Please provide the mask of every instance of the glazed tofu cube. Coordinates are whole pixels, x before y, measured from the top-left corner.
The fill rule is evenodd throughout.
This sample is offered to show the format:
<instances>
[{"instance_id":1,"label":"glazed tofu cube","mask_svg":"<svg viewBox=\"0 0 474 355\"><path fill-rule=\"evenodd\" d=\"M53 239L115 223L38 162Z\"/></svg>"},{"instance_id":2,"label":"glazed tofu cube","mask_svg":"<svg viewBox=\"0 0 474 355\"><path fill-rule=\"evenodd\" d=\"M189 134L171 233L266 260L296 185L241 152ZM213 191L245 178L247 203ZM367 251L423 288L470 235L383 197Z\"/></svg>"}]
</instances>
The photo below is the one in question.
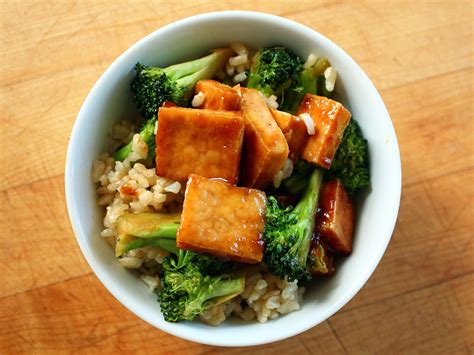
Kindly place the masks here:
<instances>
[{"instance_id":1,"label":"glazed tofu cube","mask_svg":"<svg viewBox=\"0 0 474 355\"><path fill-rule=\"evenodd\" d=\"M350 112L340 103L327 98L310 94L307 94L304 98L299 110L298 115L305 114L309 114L314 123L315 129L315 134L310 136L302 152L302 158L307 161L318 165L324 168L329 169L332 163L334 156L343 136L344 131L348 124L351 118Z\"/></svg>"},{"instance_id":2,"label":"glazed tofu cube","mask_svg":"<svg viewBox=\"0 0 474 355\"><path fill-rule=\"evenodd\" d=\"M184 249L188 249L198 252L202 252L225 258L247 263L256 263L261 262L263 255L263 242L262 238L265 222L266 198L265 194L258 190L234 186L221 180L209 179L193 174L188 179L180 225L177 235L177 247Z\"/></svg>"},{"instance_id":3,"label":"glazed tofu cube","mask_svg":"<svg viewBox=\"0 0 474 355\"><path fill-rule=\"evenodd\" d=\"M298 117L288 113L276 110L277 109L270 108L272 115L285 137L289 147L289 156L292 161L295 162L298 160L305 145L309 136L307 132L307 128L303 120Z\"/></svg>"},{"instance_id":4,"label":"glazed tofu cube","mask_svg":"<svg viewBox=\"0 0 474 355\"><path fill-rule=\"evenodd\" d=\"M238 180L244 130L244 122L240 113L227 111L216 111L175 107L160 107L158 114L158 129L156 137L156 175L176 180L185 181L192 172L210 178L223 178L234 185Z\"/></svg>"},{"instance_id":5,"label":"glazed tofu cube","mask_svg":"<svg viewBox=\"0 0 474 355\"><path fill-rule=\"evenodd\" d=\"M240 104L240 95L238 91L229 86L213 80L200 80L195 87L195 93L199 95L200 91L204 96L204 101L198 108L213 110L219 110L238 111Z\"/></svg>"},{"instance_id":6,"label":"glazed tofu cube","mask_svg":"<svg viewBox=\"0 0 474 355\"><path fill-rule=\"evenodd\" d=\"M289 148L287 143L285 137L275 121L268 107L264 98L257 90L253 89L240 88L242 97L241 104L241 109L244 117L245 127L244 148L242 162L242 185L257 188L262 188L272 183L273 179L276 174L283 166L289 154Z\"/></svg>"},{"instance_id":7,"label":"glazed tofu cube","mask_svg":"<svg viewBox=\"0 0 474 355\"><path fill-rule=\"evenodd\" d=\"M320 209L319 216L316 228L323 240L326 241L333 250L346 254L352 252L352 247L354 224L354 209L353 204L339 179L334 179L324 184L321 190L319 204Z\"/></svg>"}]
</instances>

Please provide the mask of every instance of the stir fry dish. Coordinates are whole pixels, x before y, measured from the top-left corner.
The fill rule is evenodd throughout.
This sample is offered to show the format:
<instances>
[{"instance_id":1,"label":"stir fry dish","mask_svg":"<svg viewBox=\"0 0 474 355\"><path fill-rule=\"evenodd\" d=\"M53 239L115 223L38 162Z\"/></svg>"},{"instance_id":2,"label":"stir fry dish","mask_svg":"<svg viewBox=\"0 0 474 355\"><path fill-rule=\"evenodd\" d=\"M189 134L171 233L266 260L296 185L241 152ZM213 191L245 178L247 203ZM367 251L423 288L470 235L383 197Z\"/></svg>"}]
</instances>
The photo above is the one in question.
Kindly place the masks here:
<instances>
[{"instance_id":1,"label":"stir fry dish","mask_svg":"<svg viewBox=\"0 0 474 355\"><path fill-rule=\"evenodd\" d=\"M100 155L92 166L92 179L97 185L98 204L104 208L104 228L101 235L114 249L117 260L123 267L135 270L141 279L156 295L164 320L171 322L199 320L215 326L232 316L265 322L301 308L305 287L319 287L314 280L331 276L337 271L338 263L352 252L356 213L354 200L370 186L368 145L357 122L346 107L333 96L338 73L325 58L310 54L305 61L288 48L280 46L252 49L241 43L233 43L227 48L220 48L201 58L161 68L148 63L137 63L130 88L137 114L112 126L109 151Z\"/></svg>"}]
</instances>

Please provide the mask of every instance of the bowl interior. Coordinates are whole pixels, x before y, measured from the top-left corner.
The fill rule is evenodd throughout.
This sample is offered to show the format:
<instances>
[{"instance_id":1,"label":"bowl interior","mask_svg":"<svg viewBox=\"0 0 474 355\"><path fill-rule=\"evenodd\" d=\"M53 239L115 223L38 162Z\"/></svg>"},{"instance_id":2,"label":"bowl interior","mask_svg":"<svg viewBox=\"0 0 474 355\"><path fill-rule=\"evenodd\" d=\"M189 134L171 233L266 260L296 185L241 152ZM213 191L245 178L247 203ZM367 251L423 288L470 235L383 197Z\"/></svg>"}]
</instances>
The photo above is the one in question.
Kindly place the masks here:
<instances>
[{"instance_id":1,"label":"bowl interior","mask_svg":"<svg viewBox=\"0 0 474 355\"><path fill-rule=\"evenodd\" d=\"M215 345L232 346L254 345L279 340L299 333L323 321L343 306L365 283L377 265L391 236L399 207L401 179L399 153L395 134L387 111L374 86L354 61L336 45L315 31L288 20L264 14L244 12L221 12L201 15L175 22L151 34L130 48L112 64L98 81L84 103L75 124L68 151L66 171L66 191L69 213L80 246L87 260L98 277L114 296L139 317L159 328L174 335L198 342ZM294 312L264 324L234 320L224 322L220 327L213 327L197 322L173 324L164 321L155 297L133 272L127 271L116 262L113 252L99 234L102 228L103 211L96 204L95 187L90 178L92 162L106 147L113 122L136 115L130 96L129 84L133 75L134 64L138 61L149 65L165 66L204 55L211 49L229 44L234 41L241 41L255 48L279 44L289 47L303 58L311 53L326 56L339 73L335 94L350 110L359 123L369 143L372 189L359 202L353 254L341 263L334 277L321 282L316 280L307 289L302 311Z\"/></svg>"}]
</instances>

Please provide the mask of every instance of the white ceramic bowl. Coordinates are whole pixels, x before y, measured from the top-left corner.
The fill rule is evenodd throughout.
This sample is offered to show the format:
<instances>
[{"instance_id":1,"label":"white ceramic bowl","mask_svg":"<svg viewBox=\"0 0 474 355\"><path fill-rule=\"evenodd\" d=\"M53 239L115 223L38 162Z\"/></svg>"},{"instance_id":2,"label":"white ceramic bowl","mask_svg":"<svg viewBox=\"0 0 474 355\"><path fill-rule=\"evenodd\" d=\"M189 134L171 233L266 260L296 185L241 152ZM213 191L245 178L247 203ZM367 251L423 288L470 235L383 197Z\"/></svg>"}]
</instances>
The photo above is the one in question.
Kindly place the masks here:
<instances>
[{"instance_id":1,"label":"white ceramic bowl","mask_svg":"<svg viewBox=\"0 0 474 355\"><path fill-rule=\"evenodd\" d=\"M122 304L139 317L161 330L182 338L211 345L230 346L244 346L262 344L280 340L300 333L324 321L349 301L362 287L376 268L390 240L397 217L401 191L401 171L399 151L396 136L387 110L375 87L354 60L333 42L310 28L286 19L266 14L251 12L229 11L198 15L175 22L156 31L136 43L118 58L97 81L81 108L73 129L68 149L65 178L67 204L72 225L81 249L90 266L104 285ZM326 56L339 73L336 89L337 98L346 105L358 121L369 144L372 190L358 203L357 218L353 253L338 267L335 276L323 282L315 282L307 288L302 309L263 324L229 319L218 327L212 327L199 322L168 323L164 321L154 294L135 275L118 264L110 247L100 236L103 213L96 203L95 187L90 178L92 162L106 147L108 134L113 124L135 110L130 98L129 83L134 75L133 68L137 61L150 65L165 66L204 55L212 48L228 45L232 41L241 41L255 48L279 44L289 47L303 58L311 53Z\"/></svg>"}]
</instances>

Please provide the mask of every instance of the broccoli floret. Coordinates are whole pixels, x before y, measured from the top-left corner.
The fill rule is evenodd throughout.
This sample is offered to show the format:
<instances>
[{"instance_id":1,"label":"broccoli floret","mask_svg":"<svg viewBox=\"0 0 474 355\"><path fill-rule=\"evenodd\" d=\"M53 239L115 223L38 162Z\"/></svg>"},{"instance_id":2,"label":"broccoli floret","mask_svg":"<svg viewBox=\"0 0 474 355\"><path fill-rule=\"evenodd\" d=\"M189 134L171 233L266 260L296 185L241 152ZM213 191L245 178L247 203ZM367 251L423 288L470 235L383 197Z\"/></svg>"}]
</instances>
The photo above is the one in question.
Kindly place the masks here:
<instances>
[{"instance_id":1,"label":"broccoli floret","mask_svg":"<svg viewBox=\"0 0 474 355\"><path fill-rule=\"evenodd\" d=\"M154 129L159 107L166 101L170 101L180 106L186 106L190 100L194 86L199 80L213 78L218 70L222 68L227 60L232 54L232 50L228 49L218 49L209 55L199 59L162 68L148 66L137 63L135 67L136 75L131 85L131 90L133 94L133 100L138 110L148 121L141 130L140 134L148 145L148 158L151 159L154 155ZM132 145L130 141L128 144L118 150L115 155L115 159L121 161L125 159L132 150Z\"/></svg>"},{"instance_id":2,"label":"broccoli floret","mask_svg":"<svg viewBox=\"0 0 474 355\"><path fill-rule=\"evenodd\" d=\"M228 272L232 269L233 265L232 261L226 260L219 260L211 256L195 253L191 251L186 251L186 255L192 263L196 265L201 272L205 275L220 275L224 273ZM175 253L174 253L174 255L180 255Z\"/></svg>"},{"instance_id":3,"label":"broccoli floret","mask_svg":"<svg viewBox=\"0 0 474 355\"><path fill-rule=\"evenodd\" d=\"M202 58L170 66L166 68L160 68L148 66L137 63L135 68L136 72L136 76L131 85L131 90L133 94L133 100L141 114L147 119L155 118L159 107L166 101L170 101L180 106L187 105L192 93L192 89L199 80L206 79L214 77L218 70L222 68L233 51L226 49L221 49L215 51L209 55Z\"/></svg>"},{"instance_id":4,"label":"broccoli floret","mask_svg":"<svg viewBox=\"0 0 474 355\"><path fill-rule=\"evenodd\" d=\"M329 61L325 58L318 58L312 66L302 69L298 74L295 81L294 79L292 86L285 90L282 101L280 104L280 109L288 112L294 114L298 111L301 102L307 93L312 94L329 97L330 93L326 90L325 85L324 71L330 66Z\"/></svg>"},{"instance_id":5,"label":"broccoli floret","mask_svg":"<svg viewBox=\"0 0 474 355\"><path fill-rule=\"evenodd\" d=\"M215 266L215 262L203 261L201 256L191 252L180 251L179 256L170 256L166 258L163 263L164 272L163 283L163 288L158 293L158 300L160 303L160 307L166 321L173 322L185 320L192 320L198 315L204 313L207 308L226 301L238 295L244 291L245 287L245 277L232 277L228 275L224 275L212 276L208 274L210 264Z\"/></svg>"},{"instance_id":6,"label":"broccoli floret","mask_svg":"<svg viewBox=\"0 0 474 355\"><path fill-rule=\"evenodd\" d=\"M271 196L268 200L264 236L264 240L266 245L264 253L264 260L270 272L282 278L286 277L289 281L303 279L309 280L311 276L307 268L307 263L317 210L319 195L323 173L320 169L314 168L307 183L306 189L299 203L294 207L281 208L275 198Z\"/></svg>"},{"instance_id":7,"label":"broccoli floret","mask_svg":"<svg viewBox=\"0 0 474 355\"><path fill-rule=\"evenodd\" d=\"M349 195L353 195L359 190L370 186L369 160L367 140L363 136L358 123L352 118L344 132L343 138L336 153L329 172L329 175L340 179Z\"/></svg>"},{"instance_id":8,"label":"broccoli floret","mask_svg":"<svg viewBox=\"0 0 474 355\"><path fill-rule=\"evenodd\" d=\"M247 86L249 88L253 88L258 90L268 97L272 95L281 96L284 90L291 86L301 68L301 61L299 57L290 50L284 47L277 46L264 48L259 51L255 60L250 69Z\"/></svg>"},{"instance_id":9,"label":"broccoli floret","mask_svg":"<svg viewBox=\"0 0 474 355\"><path fill-rule=\"evenodd\" d=\"M179 249L176 245L176 235L179 224L178 214L140 213L122 215L117 222L117 228L120 235L116 245L116 255L119 256L128 251L147 246L159 247L171 253L163 262L163 289L158 292L158 299L161 304L161 310L166 320L172 322L183 320L192 320L195 316L203 313L207 307L224 302L236 296L244 291L245 277L231 277L223 273L230 270L233 264L231 261L221 261L209 256Z\"/></svg>"}]
</instances>

